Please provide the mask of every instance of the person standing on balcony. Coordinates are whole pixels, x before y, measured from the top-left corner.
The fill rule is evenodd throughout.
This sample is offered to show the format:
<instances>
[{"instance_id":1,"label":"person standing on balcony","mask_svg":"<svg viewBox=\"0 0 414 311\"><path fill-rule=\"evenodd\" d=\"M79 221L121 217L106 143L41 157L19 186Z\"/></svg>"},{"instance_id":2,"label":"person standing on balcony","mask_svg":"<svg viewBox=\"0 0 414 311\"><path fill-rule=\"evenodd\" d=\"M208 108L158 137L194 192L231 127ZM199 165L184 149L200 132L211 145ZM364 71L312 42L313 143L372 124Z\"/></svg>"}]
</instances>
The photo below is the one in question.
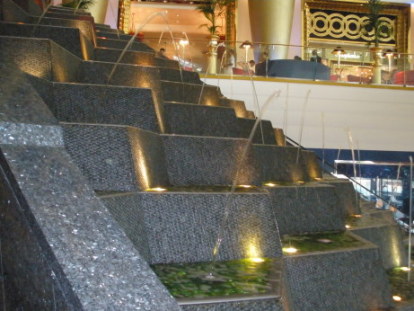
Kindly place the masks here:
<instances>
[{"instance_id":1,"label":"person standing on balcony","mask_svg":"<svg viewBox=\"0 0 414 311\"><path fill-rule=\"evenodd\" d=\"M321 63L322 59L318 54L317 50L315 49L313 50L312 51L312 55L310 59L310 61L315 62Z\"/></svg>"}]
</instances>

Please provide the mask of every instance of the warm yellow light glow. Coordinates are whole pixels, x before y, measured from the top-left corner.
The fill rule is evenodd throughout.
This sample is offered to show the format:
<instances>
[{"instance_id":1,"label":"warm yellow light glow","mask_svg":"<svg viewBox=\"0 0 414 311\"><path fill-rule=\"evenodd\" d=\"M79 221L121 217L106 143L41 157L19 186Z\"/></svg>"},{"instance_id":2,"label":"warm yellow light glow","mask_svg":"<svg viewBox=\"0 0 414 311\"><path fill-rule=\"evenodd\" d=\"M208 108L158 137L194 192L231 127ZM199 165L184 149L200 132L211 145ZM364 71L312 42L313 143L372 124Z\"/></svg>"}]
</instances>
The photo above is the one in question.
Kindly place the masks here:
<instances>
[{"instance_id":1,"label":"warm yellow light glow","mask_svg":"<svg viewBox=\"0 0 414 311\"><path fill-rule=\"evenodd\" d=\"M282 251L289 254L293 254L298 252L298 249L297 249L293 247L288 247L286 248L282 248Z\"/></svg>"},{"instance_id":2,"label":"warm yellow light glow","mask_svg":"<svg viewBox=\"0 0 414 311\"><path fill-rule=\"evenodd\" d=\"M243 188L252 188L252 186L250 185L238 185L238 187Z\"/></svg>"},{"instance_id":3,"label":"warm yellow light glow","mask_svg":"<svg viewBox=\"0 0 414 311\"><path fill-rule=\"evenodd\" d=\"M355 214L350 216L357 218L362 218L362 215L359 214Z\"/></svg>"},{"instance_id":4,"label":"warm yellow light glow","mask_svg":"<svg viewBox=\"0 0 414 311\"><path fill-rule=\"evenodd\" d=\"M409 267L400 267L399 269L403 271L407 272L411 270Z\"/></svg>"},{"instance_id":5,"label":"warm yellow light glow","mask_svg":"<svg viewBox=\"0 0 414 311\"><path fill-rule=\"evenodd\" d=\"M323 179L319 177L315 177L314 180L319 181Z\"/></svg>"},{"instance_id":6,"label":"warm yellow light glow","mask_svg":"<svg viewBox=\"0 0 414 311\"><path fill-rule=\"evenodd\" d=\"M397 295L393 295L393 297L392 297L394 301L400 302L401 300L402 302L402 298L401 297Z\"/></svg>"},{"instance_id":7,"label":"warm yellow light glow","mask_svg":"<svg viewBox=\"0 0 414 311\"><path fill-rule=\"evenodd\" d=\"M277 184L270 182L263 184L268 187L276 187L277 185Z\"/></svg>"},{"instance_id":8,"label":"warm yellow light glow","mask_svg":"<svg viewBox=\"0 0 414 311\"><path fill-rule=\"evenodd\" d=\"M254 238L252 243L251 241L247 246L247 253L249 258L260 258L260 255L255 242L254 240L255 240Z\"/></svg>"},{"instance_id":9,"label":"warm yellow light glow","mask_svg":"<svg viewBox=\"0 0 414 311\"><path fill-rule=\"evenodd\" d=\"M257 257L252 257L254 258L249 258L250 261L256 263L261 263L265 261L263 258Z\"/></svg>"},{"instance_id":10,"label":"warm yellow light glow","mask_svg":"<svg viewBox=\"0 0 414 311\"><path fill-rule=\"evenodd\" d=\"M346 229L350 229L352 227L349 225L345 225L345 226Z\"/></svg>"},{"instance_id":11,"label":"warm yellow light glow","mask_svg":"<svg viewBox=\"0 0 414 311\"><path fill-rule=\"evenodd\" d=\"M147 191L162 192L167 191L167 189L162 187L155 187L153 188L149 188L145 190Z\"/></svg>"},{"instance_id":12,"label":"warm yellow light glow","mask_svg":"<svg viewBox=\"0 0 414 311\"><path fill-rule=\"evenodd\" d=\"M179 39L179 44L182 46L187 46L189 43L189 41L185 39L181 39L180 41Z\"/></svg>"}]
</instances>

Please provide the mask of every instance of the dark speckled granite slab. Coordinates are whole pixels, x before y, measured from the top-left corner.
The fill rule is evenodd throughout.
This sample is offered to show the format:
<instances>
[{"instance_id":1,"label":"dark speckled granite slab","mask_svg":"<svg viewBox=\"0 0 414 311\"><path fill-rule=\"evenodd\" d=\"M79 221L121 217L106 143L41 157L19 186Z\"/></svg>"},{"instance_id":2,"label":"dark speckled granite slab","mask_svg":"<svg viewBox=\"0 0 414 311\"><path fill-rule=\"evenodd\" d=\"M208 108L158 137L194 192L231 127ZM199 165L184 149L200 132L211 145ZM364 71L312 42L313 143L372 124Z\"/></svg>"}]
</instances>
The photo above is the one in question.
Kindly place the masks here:
<instances>
[{"instance_id":1,"label":"dark speckled granite slab","mask_svg":"<svg viewBox=\"0 0 414 311\"><path fill-rule=\"evenodd\" d=\"M66 148L89 181L93 189L105 191L131 191L142 190L158 186L168 186L169 182L165 165L164 151L160 136L154 133L141 130L133 127L84 124L62 124Z\"/></svg>"},{"instance_id":2,"label":"dark speckled granite slab","mask_svg":"<svg viewBox=\"0 0 414 311\"><path fill-rule=\"evenodd\" d=\"M39 124L57 124L57 121L44 103L41 98L28 81L23 73L18 70L16 65L3 63L4 59L0 59L0 121L3 122L28 123Z\"/></svg>"},{"instance_id":3,"label":"dark speckled granite slab","mask_svg":"<svg viewBox=\"0 0 414 311\"><path fill-rule=\"evenodd\" d=\"M3 170L2 185L10 183L11 188L1 188L7 195L1 205L1 232L4 252L3 257L6 274L14 279L15 286L23 292L32 305L31 310L51 310L54 303L62 310L125 310L179 310L175 303L137 252L109 213L87 185L86 181L63 148L17 145L1 145L2 157L1 166ZM42 301L49 307L40 308ZM19 210L20 216L13 216Z\"/></svg>"},{"instance_id":4,"label":"dark speckled granite slab","mask_svg":"<svg viewBox=\"0 0 414 311\"><path fill-rule=\"evenodd\" d=\"M25 81L23 75L11 67L1 64L1 70L9 75L0 75L1 84L7 88L1 90L2 94L16 94L16 96L2 96L2 121L0 125L0 231L2 269L8 280L4 283L7 291L1 295L7 300L2 305L9 306L15 310L119 310L181 310L163 286L87 183L85 178L63 147L62 131L37 95ZM31 105L20 105L20 98L25 98Z\"/></svg>"},{"instance_id":5,"label":"dark speckled granite slab","mask_svg":"<svg viewBox=\"0 0 414 311\"><path fill-rule=\"evenodd\" d=\"M345 230L345 220L342 216L343 211L338 203L339 199L336 194L334 186L319 185L315 182L307 185L269 187L268 190L272 199L272 206L278 222L281 235L288 234L301 234L313 232L336 231L341 231Z\"/></svg>"},{"instance_id":6,"label":"dark speckled granite slab","mask_svg":"<svg viewBox=\"0 0 414 311\"><path fill-rule=\"evenodd\" d=\"M123 125L132 126L155 132L159 132L160 128L153 102L152 93L150 89L115 86L91 85L67 83L52 83L52 90L53 98L46 102L57 119L62 122L83 123L104 124Z\"/></svg>"},{"instance_id":7,"label":"dark speckled granite slab","mask_svg":"<svg viewBox=\"0 0 414 311\"><path fill-rule=\"evenodd\" d=\"M0 36L0 59L6 63L13 63L22 71L37 77L53 81L76 81L78 68L80 63L80 59L74 55L48 39L28 38L10 37Z\"/></svg>"},{"instance_id":8,"label":"dark speckled granite slab","mask_svg":"<svg viewBox=\"0 0 414 311\"><path fill-rule=\"evenodd\" d=\"M231 195L227 193L201 193L171 192L161 193L139 193L111 195L101 197L104 203L127 233L140 252L146 255L148 261L152 264L181 262L209 262L212 258L212 252L219 233L220 227L227 209L228 217L223 229L223 240L217 260L230 260L251 257L251 245L255 245L259 257L281 257L281 247L276 220L273 216L270 198L266 193L238 193Z\"/></svg>"},{"instance_id":9,"label":"dark speckled granite slab","mask_svg":"<svg viewBox=\"0 0 414 311\"><path fill-rule=\"evenodd\" d=\"M189 104L169 103L164 103L164 113L166 128L166 132L172 134L205 136L222 137L242 137L239 125L233 109L229 108Z\"/></svg>"},{"instance_id":10,"label":"dark speckled granite slab","mask_svg":"<svg viewBox=\"0 0 414 311\"><path fill-rule=\"evenodd\" d=\"M256 185L261 183L260 168L259 164L254 159L250 148L246 157L242 160L242 154L247 144L247 139L225 138L219 138L195 136L162 135L165 150L168 173L171 184L179 186L198 185L231 185L236 176L236 171L240 169L237 180L237 184L249 184Z\"/></svg>"},{"instance_id":11,"label":"dark speckled granite slab","mask_svg":"<svg viewBox=\"0 0 414 311\"><path fill-rule=\"evenodd\" d=\"M75 28L41 25L36 26L31 24L3 23L0 23L0 35L11 36L45 38L53 41L80 58L87 59L94 59L94 50L92 42L86 38L83 34L80 33L79 29Z\"/></svg>"},{"instance_id":12,"label":"dark speckled granite slab","mask_svg":"<svg viewBox=\"0 0 414 311\"><path fill-rule=\"evenodd\" d=\"M184 305L180 307L185 311L284 311L283 307L280 302L276 299L269 299L257 300L253 299L249 301L226 302L206 304Z\"/></svg>"},{"instance_id":13,"label":"dark speckled granite slab","mask_svg":"<svg viewBox=\"0 0 414 311\"><path fill-rule=\"evenodd\" d=\"M389 310L392 304L389 285L385 271L382 267L378 249L368 242L365 248L326 252L318 252L302 255L286 256L285 261L288 286L292 289L290 302L292 310L311 311L339 311L382 310Z\"/></svg>"}]
</instances>

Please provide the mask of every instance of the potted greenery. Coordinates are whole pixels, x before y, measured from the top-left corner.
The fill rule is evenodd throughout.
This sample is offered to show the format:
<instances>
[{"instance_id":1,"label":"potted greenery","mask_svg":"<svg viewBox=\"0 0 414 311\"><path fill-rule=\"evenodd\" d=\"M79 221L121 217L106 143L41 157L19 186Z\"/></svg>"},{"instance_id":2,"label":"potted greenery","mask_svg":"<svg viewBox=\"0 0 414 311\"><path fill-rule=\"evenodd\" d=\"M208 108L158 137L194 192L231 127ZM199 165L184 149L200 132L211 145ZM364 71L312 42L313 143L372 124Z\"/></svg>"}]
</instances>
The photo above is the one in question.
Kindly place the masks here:
<instances>
[{"instance_id":1,"label":"potted greenery","mask_svg":"<svg viewBox=\"0 0 414 311\"><path fill-rule=\"evenodd\" d=\"M218 17L219 19L226 11L227 6L237 0L212 0L198 5L196 8L200 13L202 13L209 22L205 24L200 25L200 27L206 27L211 36L218 36L218 29L222 27L217 24Z\"/></svg>"},{"instance_id":2,"label":"potted greenery","mask_svg":"<svg viewBox=\"0 0 414 311\"><path fill-rule=\"evenodd\" d=\"M200 25L200 27L205 27L208 31L210 35L209 54L209 64L207 70L208 73L216 73L217 68L217 47L219 39L219 34L218 30L222 27L217 23L219 18L225 14L227 6L237 0L212 0L204 3L200 4L196 7L196 10L203 14L208 21L208 23Z\"/></svg>"},{"instance_id":3,"label":"potted greenery","mask_svg":"<svg viewBox=\"0 0 414 311\"><path fill-rule=\"evenodd\" d=\"M365 6L368 11L367 20L362 24L363 30L366 34L372 34L372 38L368 45L374 44L370 49L374 60L374 75L373 82L380 84L381 82L381 49L379 46L381 36L385 34L390 35L390 30L386 24L381 21L381 13L384 8L384 6L381 0L367 0Z\"/></svg>"}]
</instances>

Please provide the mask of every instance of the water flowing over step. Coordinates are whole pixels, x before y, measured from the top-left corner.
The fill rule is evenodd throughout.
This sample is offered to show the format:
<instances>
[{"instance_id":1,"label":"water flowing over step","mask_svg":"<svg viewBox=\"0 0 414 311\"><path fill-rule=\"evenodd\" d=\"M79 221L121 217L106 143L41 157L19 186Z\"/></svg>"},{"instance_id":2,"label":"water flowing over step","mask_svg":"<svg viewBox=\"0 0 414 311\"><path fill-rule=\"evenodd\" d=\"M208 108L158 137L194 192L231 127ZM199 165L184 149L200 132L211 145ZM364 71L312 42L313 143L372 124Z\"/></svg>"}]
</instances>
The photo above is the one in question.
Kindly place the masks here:
<instances>
[{"instance_id":1,"label":"water flowing over step","mask_svg":"<svg viewBox=\"0 0 414 311\"><path fill-rule=\"evenodd\" d=\"M132 126L155 132L160 132L156 111L153 102L152 93L150 89L136 88L120 86L110 86L87 84L63 83L56 83L36 78L30 79L47 105L57 119L62 122L96 124L119 125Z\"/></svg>"},{"instance_id":2,"label":"water flowing over step","mask_svg":"<svg viewBox=\"0 0 414 311\"><path fill-rule=\"evenodd\" d=\"M120 61L120 63L126 63L144 66L152 66L169 68L178 70L180 65L176 61L158 57L157 58L153 52L126 51ZM98 61L115 63L119 60L122 50L109 48L95 48L94 53L94 60Z\"/></svg>"},{"instance_id":3,"label":"water flowing over step","mask_svg":"<svg viewBox=\"0 0 414 311\"><path fill-rule=\"evenodd\" d=\"M248 259L236 260L224 262L184 264L154 265L152 267L161 280L167 287L176 299L183 310L256 310L261 311L266 310L270 311L283 310L280 300L282 284L282 260L278 259L258 258ZM208 278L210 274L214 274L212 278Z\"/></svg>"},{"instance_id":4,"label":"water flowing over step","mask_svg":"<svg viewBox=\"0 0 414 311\"><path fill-rule=\"evenodd\" d=\"M218 115L218 111L226 111L226 118L237 121L246 136L255 120L241 102L224 98L218 87L204 85L196 73L175 70L177 63L155 57L154 51L140 42L134 42L134 47L148 52L128 51L123 62L143 62L138 65L119 64L108 84L109 74L115 66L112 62L130 37L99 24L100 43L108 48L97 48L95 25L87 14L74 15L65 9L53 9L42 20L35 35L49 38L67 35L72 42L62 42L61 46L47 39L25 37L30 26L7 25L0 39L0 85L1 101L0 170L2 201L0 214L1 250L6 274L13 283L6 296L21 298L22 303L9 299L13 309L41 310L94 309L174 311L179 309L189 311L282 311L284 303L293 310L310 311L354 311L390 308L392 303L384 268L390 261L381 257L380 251L388 256L385 248L398 251L391 243L391 225L384 223L372 227L369 223L389 217L372 213L352 230L377 243L380 247L357 237L361 243L353 247L305 252L282 256L282 248L308 237L304 232L334 231L343 234L345 217L360 211L351 183L320 179L322 174L314 154L291 146L275 145L275 136L270 122L262 121L262 131L249 148L246 159L240 158L248 139L225 137L229 132L213 137L194 136L201 129L193 126L188 135L157 134L155 118L163 134L162 105L166 105L173 127L180 114L190 113L204 123ZM148 265L169 264L187 265L209 261L221 227L224 239L216 263L226 265L228 261L269 258L278 261L274 280L280 290L262 295L195 299L172 298ZM1 15L6 22L36 23L41 12L29 5L22 9L10 0L2 0ZM235 194L228 194L237 168L241 168ZM378 231L390 233L390 239L384 243L378 239ZM212 127L203 133L221 134L212 121ZM14 64L26 74L10 68L3 63ZM280 233L288 235L289 240L280 241ZM324 247L332 244L322 237ZM53 114L65 121L60 124ZM134 96L140 99L134 106ZM124 116L131 110L131 118ZM78 48L89 51L79 53ZM11 36L16 31L20 37ZM91 44L82 43L83 38Z\"/></svg>"},{"instance_id":5,"label":"water flowing over step","mask_svg":"<svg viewBox=\"0 0 414 311\"><path fill-rule=\"evenodd\" d=\"M98 47L104 47L118 49L122 50L126 47L127 43L128 42L124 40L112 39L105 39L101 37L97 37L97 43ZM148 46L140 42L134 42L129 46L129 50L135 51L150 52L154 53L154 50Z\"/></svg>"},{"instance_id":6,"label":"water flowing over step","mask_svg":"<svg viewBox=\"0 0 414 311\"><path fill-rule=\"evenodd\" d=\"M96 43L95 29L92 20L73 19L69 19L53 18L43 17L40 21L40 25L50 25L76 28L87 38L95 45ZM39 24L39 16L34 16L29 14L25 11L18 5L12 0L2 0L3 20L9 22L21 22L31 24ZM77 18L72 15L68 14L73 18Z\"/></svg>"},{"instance_id":7,"label":"water flowing over step","mask_svg":"<svg viewBox=\"0 0 414 311\"><path fill-rule=\"evenodd\" d=\"M241 160L241 155L247 143L247 139L170 135L159 135L136 128L123 126L114 126L86 124L63 124L65 141L68 151L82 168L96 190L132 191L138 188L143 190L158 186L174 185L178 186L199 185L229 185L233 183L236 172L240 168L237 184L254 185L260 185L267 181L285 181L308 180L311 175L308 167L313 163L302 156L297 164L294 157L298 153L296 148L265 145L254 145L250 148L246 158ZM286 166L292 168L293 172L285 169ZM274 159L269 164L266 158ZM279 171L279 167L285 168Z\"/></svg>"},{"instance_id":8,"label":"water flowing over step","mask_svg":"<svg viewBox=\"0 0 414 311\"><path fill-rule=\"evenodd\" d=\"M0 22L0 36L32 37L50 39L67 50L80 58L87 59L93 59L93 43L89 40L76 28L58 26L48 25L40 25L13 23Z\"/></svg>"},{"instance_id":9,"label":"water flowing over step","mask_svg":"<svg viewBox=\"0 0 414 311\"><path fill-rule=\"evenodd\" d=\"M176 192L172 190L163 193L151 192L140 192L119 194L101 195L101 199L127 234L133 243L150 264L169 263L207 262L212 260L212 254L220 229L223 230L223 240L217 259L221 261L253 257L281 257L281 251L279 234L273 213L269 196L264 192L233 193L229 198L229 192L190 192L183 190ZM220 228L226 209L229 214L225 226Z\"/></svg>"},{"instance_id":10,"label":"water flowing over step","mask_svg":"<svg viewBox=\"0 0 414 311\"><path fill-rule=\"evenodd\" d=\"M97 27L96 30L96 34L98 38L101 37L112 39L125 40L127 41L131 39L132 37L131 35L127 35L125 34L120 30L113 29L107 28Z\"/></svg>"},{"instance_id":11,"label":"water flowing over step","mask_svg":"<svg viewBox=\"0 0 414 311\"><path fill-rule=\"evenodd\" d=\"M357 240L358 244L352 243L348 246L341 241L338 248L334 239L318 238L322 242L318 244L327 247L323 250L313 248L305 248L306 244L315 245L315 242L308 243L312 235L303 240L304 236L287 236L283 241L284 247L297 250L297 253L285 253L286 279L290 288L295 288L295 293L290 298L290 305L294 310L313 311L317 310L332 311L355 310L388 310L392 305L391 297L387 294L390 289L385 271L382 266L379 250L375 245L355 235L351 236L353 240ZM356 293L364 293L357 296ZM301 242L300 246L296 245Z\"/></svg>"},{"instance_id":12,"label":"water flowing over step","mask_svg":"<svg viewBox=\"0 0 414 311\"><path fill-rule=\"evenodd\" d=\"M164 102L163 109L164 115L164 119L166 126L165 133L172 134L198 136L225 137L229 137L248 138L257 120L251 119L238 118L233 108L220 106L210 106L193 104L189 104L177 102ZM264 139L264 144L275 144L276 142L272 125L270 121L261 120L253 138L253 143L262 144Z\"/></svg>"}]
</instances>

